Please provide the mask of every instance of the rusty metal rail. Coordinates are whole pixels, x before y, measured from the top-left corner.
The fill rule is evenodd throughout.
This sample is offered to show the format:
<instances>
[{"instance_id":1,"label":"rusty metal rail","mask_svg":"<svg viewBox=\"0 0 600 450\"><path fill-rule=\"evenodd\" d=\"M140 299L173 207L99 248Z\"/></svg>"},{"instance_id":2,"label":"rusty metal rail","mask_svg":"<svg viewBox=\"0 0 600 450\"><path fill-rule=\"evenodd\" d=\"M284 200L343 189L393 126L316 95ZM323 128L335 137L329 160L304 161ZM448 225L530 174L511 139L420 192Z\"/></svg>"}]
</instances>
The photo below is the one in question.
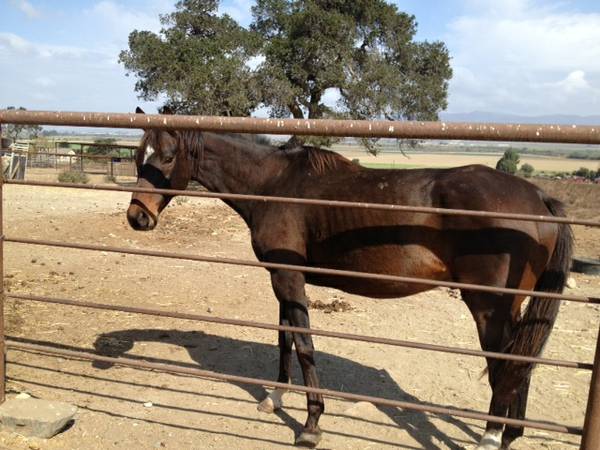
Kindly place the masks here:
<instances>
[{"instance_id":1,"label":"rusty metal rail","mask_svg":"<svg viewBox=\"0 0 600 450\"><path fill-rule=\"evenodd\" d=\"M307 120L291 119L266 119L242 117L226 117L108 113L39 111L0 110L0 123L121 128L180 130L189 129L218 132L259 133L285 135L320 135L324 136L423 139L542 142L590 144L600 144L600 127L584 126L467 123L386 121L342 120L312 119Z\"/></svg>"},{"instance_id":2,"label":"rusty metal rail","mask_svg":"<svg viewBox=\"0 0 600 450\"><path fill-rule=\"evenodd\" d=\"M124 192L153 193L165 195L180 195L193 197L217 199L280 203L347 208L381 210L397 212L410 212L426 214L434 214L450 216L461 216L495 218L511 220L552 223L561 223L594 227L600 227L600 221L584 220L562 217L494 212L488 211L470 210L388 204L300 198L221 193L201 191L161 189L99 185L87 185L71 183L62 183L35 181L11 180L5 180L5 184L28 186L36 186Z\"/></svg>"},{"instance_id":3,"label":"rusty metal rail","mask_svg":"<svg viewBox=\"0 0 600 450\"><path fill-rule=\"evenodd\" d=\"M303 328L271 324L252 321L222 318L188 313L181 313L121 305L111 305L86 301L81 301L43 296L28 295L12 293L8 293L5 297L19 300L50 304L55 304L109 311L139 314L219 324L289 332L307 334L318 336L393 346L469 356L533 363L559 367L592 370L594 364L574 361L567 361L494 352L484 351L401 340L336 332L325 330Z\"/></svg>"},{"instance_id":4,"label":"rusty metal rail","mask_svg":"<svg viewBox=\"0 0 600 450\"><path fill-rule=\"evenodd\" d=\"M3 199L4 171L2 162L0 158L0 404L5 401L6 386L5 361L6 350L5 345L5 332L4 328L5 324L4 315L5 298L4 279L4 240L3 215ZM0 124L0 139L2 135L1 122Z\"/></svg>"},{"instance_id":5,"label":"rusty metal rail","mask_svg":"<svg viewBox=\"0 0 600 450\"><path fill-rule=\"evenodd\" d=\"M272 270L287 270L313 274L338 276L425 285L433 287L445 287L455 289L463 289L475 291L528 296L592 304L600 304L600 298L571 295L538 291L533 291L454 282L410 277L362 272L305 266L216 257L146 250L122 247L105 246L23 238L19 237L5 236L5 242L21 244L106 252L184 260L242 266L261 268Z\"/></svg>"},{"instance_id":6,"label":"rusty metal rail","mask_svg":"<svg viewBox=\"0 0 600 450\"><path fill-rule=\"evenodd\" d=\"M367 402L385 406L397 407L408 410L480 420L516 426L523 426L548 431L577 435L582 435L582 428L578 427L547 422L513 419L494 416L474 411L413 403L357 394L348 393L326 389L315 388L260 379L218 373L206 370L175 366L176 365L133 360L126 358L118 358L103 356L85 352L59 349L33 344L20 343L8 340L5 345L10 349L66 357L77 359L105 362L121 366L187 375L229 382L285 389L296 392L321 394L325 396L347 400Z\"/></svg>"},{"instance_id":7,"label":"rusty metal rail","mask_svg":"<svg viewBox=\"0 0 600 450\"><path fill-rule=\"evenodd\" d=\"M581 450L593 450L600 449L600 329L599 331L594 362L594 367L590 384L590 389L588 397L588 401L584 426L584 433L581 444Z\"/></svg>"}]
</instances>

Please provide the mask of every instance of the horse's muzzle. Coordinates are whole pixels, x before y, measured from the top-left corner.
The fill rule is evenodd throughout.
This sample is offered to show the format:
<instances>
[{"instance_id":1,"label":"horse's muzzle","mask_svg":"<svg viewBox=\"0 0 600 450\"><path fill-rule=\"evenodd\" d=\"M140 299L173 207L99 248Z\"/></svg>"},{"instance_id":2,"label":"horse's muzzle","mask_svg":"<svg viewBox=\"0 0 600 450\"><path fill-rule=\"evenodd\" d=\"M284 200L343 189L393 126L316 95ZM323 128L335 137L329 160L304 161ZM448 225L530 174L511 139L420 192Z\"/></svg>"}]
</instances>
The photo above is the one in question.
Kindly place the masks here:
<instances>
[{"instance_id":1,"label":"horse's muzzle","mask_svg":"<svg viewBox=\"0 0 600 450\"><path fill-rule=\"evenodd\" d=\"M132 203L129 207L127 213L127 218L130 225L134 230L143 231L149 231L154 229L157 225L157 221L155 217L148 211L144 208L136 204Z\"/></svg>"}]
</instances>

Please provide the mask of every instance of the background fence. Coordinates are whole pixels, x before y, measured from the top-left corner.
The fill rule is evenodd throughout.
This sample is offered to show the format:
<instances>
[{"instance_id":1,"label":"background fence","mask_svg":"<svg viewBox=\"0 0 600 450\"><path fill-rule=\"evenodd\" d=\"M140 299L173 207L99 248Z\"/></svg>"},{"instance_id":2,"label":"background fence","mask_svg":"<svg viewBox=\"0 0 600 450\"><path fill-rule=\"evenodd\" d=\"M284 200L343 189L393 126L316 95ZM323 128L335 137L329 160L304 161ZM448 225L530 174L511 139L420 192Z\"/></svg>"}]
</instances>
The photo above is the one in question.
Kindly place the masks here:
<instances>
[{"instance_id":1,"label":"background fence","mask_svg":"<svg viewBox=\"0 0 600 450\"><path fill-rule=\"evenodd\" d=\"M274 134L309 134L339 136L429 139L496 140L600 144L600 127L567 127L548 125L451 124L432 122L383 122L315 120L230 118L94 113L71 113L20 111L0 111L0 123L25 123L30 124L138 128L183 129L201 129L207 131L267 133ZM600 450L600 340L596 347L595 363L544 359L387 339L310 329L304 329L261 323L178 313L167 313L155 310L93 303L39 296L10 294L8 297L22 300L169 317L230 325L289 331L345 339L483 357L532 362L593 371L584 427L491 416L480 412L427 405L275 382L267 380L228 375L203 370L151 363L124 358L114 358L4 340L3 303L0 309L0 358L4 359L4 348L32 351L46 354L109 362L120 365L193 375L214 379L286 389L299 392L311 392L333 397L378 404L425 412L443 414L572 434L582 435L581 449ZM396 276L220 258L85 244L45 241L14 236L4 236L2 226L2 203L0 200L0 274L3 274L3 242L140 255L146 256L307 272L441 286L499 293L519 294L579 302L600 304L599 298L483 286ZM213 193L192 191L177 191L134 188L87 186L39 182L5 181L11 184L113 190L132 192L152 192L227 199L272 201L282 203L299 203L315 205L417 212L434 214L493 217L517 220L579 224L600 227L599 222L542 216L392 205L388 205ZM0 361L0 394L4 400L4 361ZM2 286L1 297L3 302L5 295ZM2 185L0 181L0 198L2 193Z\"/></svg>"},{"instance_id":2,"label":"background fence","mask_svg":"<svg viewBox=\"0 0 600 450\"><path fill-rule=\"evenodd\" d=\"M0 153L6 157L22 157L24 163L22 169L53 169L58 172L75 170L89 174L105 175L112 178L117 177L133 177L137 175L133 154L137 146L129 144L116 143L110 144L99 142L86 142L57 140L53 142L44 140L40 145L34 145L30 142L17 142L9 145L10 140L6 140L6 145L0 148Z\"/></svg>"}]
</instances>

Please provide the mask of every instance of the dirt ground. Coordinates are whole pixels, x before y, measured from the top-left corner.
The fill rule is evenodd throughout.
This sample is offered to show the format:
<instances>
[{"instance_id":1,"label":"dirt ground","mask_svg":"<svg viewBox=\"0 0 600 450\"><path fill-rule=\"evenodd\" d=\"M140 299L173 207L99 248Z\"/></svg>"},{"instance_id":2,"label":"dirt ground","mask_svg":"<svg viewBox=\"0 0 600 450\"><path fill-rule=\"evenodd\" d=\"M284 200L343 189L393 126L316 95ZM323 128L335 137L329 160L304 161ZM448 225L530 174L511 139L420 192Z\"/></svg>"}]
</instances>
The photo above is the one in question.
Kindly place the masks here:
<instances>
[{"instance_id":1,"label":"dirt ground","mask_svg":"<svg viewBox=\"0 0 600 450\"><path fill-rule=\"evenodd\" d=\"M7 354L10 393L27 392L36 397L66 401L80 408L71 428L50 440L27 439L9 432L0 432L0 445L13 449L289 449L306 416L304 395L287 394L284 410L273 416L256 411L256 403L266 395L261 388L193 378L11 351ZM6 243L5 248L5 283L8 291L277 323L277 306L266 270ZM276 378L278 357L276 332L24 302L9 299L7 303L7 333L14 340L118 355L254 377ZM247 230L239 217L217 200L177 200L165 211L158 229L149 233L133 232L126 223L125 212L129 194L15 186L4 187L4 223L6 235L249 259L254 259ZM316 337L318 367L323 387L368 395L486 411L490 395L481 359ZM473 320L455 292L441 288L401 300L376 300L349 295L334 289L307 287L311 300L327 304L343 301L352 306L350 311L311 310L312 326L316 328L479 349ZM480 422L328 399L321 423L324 434L320 449L473 449L483 430ZM589 372L541 366L534 371L528 417L582 426L590 377ZM598 306L564 303L554 332L544 354L548 357L591 362L600 316ZM571 215L600 219L600 187L548 184L545 188L569 202ZM517 449L577 449L578 437L530 430L513 446ZM600 256L600 230L576 227L577 255ZM584 295L599 295L599 277L575 275L578 287L568 292ZM294 383L303 382L295 360Z\"/></svg>"}]
</instances>

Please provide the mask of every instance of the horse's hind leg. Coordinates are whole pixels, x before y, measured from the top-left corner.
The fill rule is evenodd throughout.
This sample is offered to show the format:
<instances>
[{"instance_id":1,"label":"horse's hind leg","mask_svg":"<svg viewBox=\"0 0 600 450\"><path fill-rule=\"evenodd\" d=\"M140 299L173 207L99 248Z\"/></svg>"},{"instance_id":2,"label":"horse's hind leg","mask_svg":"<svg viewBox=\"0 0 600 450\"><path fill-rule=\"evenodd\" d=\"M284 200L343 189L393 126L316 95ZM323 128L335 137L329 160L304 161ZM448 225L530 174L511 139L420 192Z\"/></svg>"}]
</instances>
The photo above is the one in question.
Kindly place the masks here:
<instances>
[{"instance_id":1,"label":"horse's hind leg","mask_svg":"<svg viewBox=\"0 0 600 450\"><path fill-rule=\"evenodd\" d=\"M475 320L482 349L486 351L502 352L509 342L515 322L513 309L514 297L484 293L462 291L463 299L469 308ZM501 361L493 358L487 358L489 383L492 389L492 397L488 414L501 417L507 417L510 401L497 395L495 389L502 366ZM489 421L486 426L486 431L479 445L478 450L496 450L501 448L504 425Z\"/></svg>"},{"instance_id":2,"label":"horse's hind leg","mask_svg":"<svg viewBox=\"0 0 600 450\"><path fill-rule=\"evenodd\" d=\"M515 397L510 405L508 415L509 418L522 420L525 419L530 381L530 377L529 375L519 388ZM520 437L524 435L524 429L521 425L520 427L507 425L502 437L502 449L509 449L512 442Z\"/></svg>"},{"instance_id":3,"label":"horse's hind leg","mask_svg":"<svg viewBox=\"0 0 600 450\"><path fill-rule=\"evenodd\" d=\"M277 381L283 383L289 383L290 379L291 355L292 355L293 337L291 332L279 331L279 346L280 354L279 375ZM272 413L276 410L282 408L283 404L283 395L288 391L279 387L271 392L258 406L258 410L262 412ZM285 314L285 304L280 302L279 315L279 324L289 326L290 323Z\"/></svg>"}]
</instances>

